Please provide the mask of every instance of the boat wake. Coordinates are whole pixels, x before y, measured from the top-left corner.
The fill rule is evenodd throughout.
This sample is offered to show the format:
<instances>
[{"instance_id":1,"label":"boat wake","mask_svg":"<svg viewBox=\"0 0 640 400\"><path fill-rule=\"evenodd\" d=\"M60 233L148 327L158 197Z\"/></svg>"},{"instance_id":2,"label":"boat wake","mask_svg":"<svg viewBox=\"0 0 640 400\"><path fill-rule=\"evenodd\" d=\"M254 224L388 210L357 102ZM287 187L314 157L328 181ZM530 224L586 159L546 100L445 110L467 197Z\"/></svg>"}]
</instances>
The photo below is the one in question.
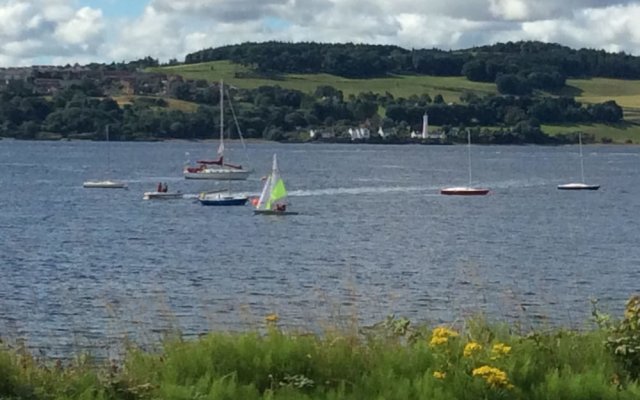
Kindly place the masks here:
<instances>
[{"instance_id":1,"label":"boat wake","mask_svg":"<svg viewBox=\"0 0 640 400\"><path fill-rule=\"evenodd\" d=\"M128 183L152 183L156 184L159 182L177 182L184 181L184 177L166 176L158 176L154 177L146 177L130 179L123 180Z\"/></svg>"},{"instance_id":2,"label":"boat wake","mask_svg":"<svg viewBox=\"0 0 640 400\"><path fill-rule=\"evenodd\" d=\"M553 185L555 183L549 180L543 179L531 179L527 180L508 180L497 182L482 183L482 185L486 185L487 187L504 189L511 188L524 188Z\"/></svg>"},{"instance_id":3,"label":"boat wake","mask_svg":"<svg viewBox=\"0 0 640 400\"><path fill-rule=\"evenodd\" d=\"M331 188L312 190L296 190L288 192L290 197L326 196L333 195L351 195L370 194L387 193L410 192L419 192L436 190L436 186L412 186L408 187L396 186L390 187L365 187L343 188Z\"/></svg>"}]
</instances>

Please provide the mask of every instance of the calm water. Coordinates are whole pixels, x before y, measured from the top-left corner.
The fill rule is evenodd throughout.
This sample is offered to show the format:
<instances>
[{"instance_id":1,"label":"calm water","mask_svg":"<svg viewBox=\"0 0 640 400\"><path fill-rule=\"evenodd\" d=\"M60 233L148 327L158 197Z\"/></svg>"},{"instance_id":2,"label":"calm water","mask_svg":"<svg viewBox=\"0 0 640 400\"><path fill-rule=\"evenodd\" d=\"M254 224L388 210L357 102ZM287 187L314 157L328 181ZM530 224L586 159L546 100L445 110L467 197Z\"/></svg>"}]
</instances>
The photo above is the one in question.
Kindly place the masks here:
<instances>
[{"instance_id":1,"label":"calm water","mask_svg":"<svg viewBox=\"0 0 640 400\"><path fill-rule=\"evenodd\" d=\"M142 193L166 180L170 189L193 193L222 186L216 182L183 181L180 170L188 153L193 160L215 151L215 143L170 142L162 143L29 142L1 140L0 151L0 337L25 338L32 347L45 347L50 354L63 354L83 346L109 346L127 336L137 341L152 342L166 329L177 326L187 334L258 326L268 312L278 312L284 325L314 329L357 317L364 324L376 322L391 313L427 322L452 321L481 311L496 319L515 320L525 324L582 325L588 320L591 298L598 298L607 311L620 312L627 297L640 289L640 173L640 146L584 146L587 181L603 185L599 192L561 192L555 185L580 179L577 147L472 147L473 181L493 189L487 197L463 198L437 195L440 187L467 184L467 150L465 146L387 146L302 144L298 145L250 144L248 156L257 172L246 182L233 183L233 189L257 193L274 152L278 153L281 169L291 194L292 208L303 214L285 218L253 216L250 207L204 208L190 199L168 202L142 201ZM129 182L129 191L82 189L83 180L107 177L107 153L111 159L112 176Z\"/></svg>"}]
</instances>

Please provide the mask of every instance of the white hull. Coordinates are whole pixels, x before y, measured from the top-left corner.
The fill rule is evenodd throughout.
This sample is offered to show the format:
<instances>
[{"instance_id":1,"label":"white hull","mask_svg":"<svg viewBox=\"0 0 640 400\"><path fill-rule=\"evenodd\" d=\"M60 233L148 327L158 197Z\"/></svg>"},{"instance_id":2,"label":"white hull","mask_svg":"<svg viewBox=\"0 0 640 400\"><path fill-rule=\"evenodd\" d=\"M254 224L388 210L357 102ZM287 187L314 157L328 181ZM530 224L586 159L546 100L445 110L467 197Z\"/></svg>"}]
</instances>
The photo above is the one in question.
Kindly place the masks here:
<instances>
[{"instance_id":1,"label":"white hull","mask_svg":"<svg viewBox=\"0 0 640 400\"><path fill-rule=\"evenodd\" d=\"M566 184L558 185L557 188L559 190L589 190L594 191L592 190L597 190L601 187L598 185L591 185L583 183L585 181L584 166L584 161L582 147L582 135L583 134L579 133L579 148L580 166L581 178L582 182L577 183L575 182Z\"/></svg>"},{"instance_id":2,"label":"white hull","mask_svg":"<svg viewBox=\"0 0 640 400\"><path fill-rule=\"evenodd\" d=\"M145 200L164 200L181 199L185 196L183 194L179 192L175 193L161 192L145 192L143 196L144 201Z\"/></svg>"},{"instance_id":3,"label":"white hull","mask_svg":"<svg viewBox=\"0 0 640 400\"><path fill-rule=\"evenodd\" d=\"M252 171L248 170L240 169L242 170L232 169L206 169L199 172L195 172L183 171L185 179L217 180L246 180Z\"/></svg>"},{"instance_id":4,"label":"white hull","mask_svg":"<svg viewBox=\"0 0 640 400\"><path fill-rule=\"evenodd\" d=\"M103 181L87 181L83 183L83 188L95 188L116 189L123 189L127 188L127 184L123 182L108 180Z\"/></svg>"},{"instance_id":5,"label":"white hull","mask_svg":"<svg viewBox=\"0 0 640 400\"><path fill-rule=\"evenodd\" d=\"M446 195L460 195L464 196L477 195L485 195L489 193L489 189L483 188L461 187L451 187L449 188L444 188L440 190L441 194Z\"/></svg>"},{"instance_id":6,"label":"white hull","mask_svg":"<svg viewBox=\"0 0 640 400\"><path fill-rule=\"evenodd\" d=\"M590 185L582 183L570 183L568 184L558 185L557 189L562 190L598 190L600 186L598 185Z\"/></svg>"}]
</instances>

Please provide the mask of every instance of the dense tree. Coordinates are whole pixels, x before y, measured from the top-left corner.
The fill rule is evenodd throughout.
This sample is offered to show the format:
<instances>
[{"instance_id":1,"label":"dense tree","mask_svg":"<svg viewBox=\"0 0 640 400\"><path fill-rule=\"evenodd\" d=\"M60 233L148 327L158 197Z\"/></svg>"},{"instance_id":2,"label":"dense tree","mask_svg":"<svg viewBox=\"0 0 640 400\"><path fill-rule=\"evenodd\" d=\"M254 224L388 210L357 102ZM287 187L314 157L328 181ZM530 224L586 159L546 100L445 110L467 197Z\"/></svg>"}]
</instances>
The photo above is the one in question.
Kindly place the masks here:
<instances>
[{"instance_id":1,"label":"dense tree","mask_svg":"<svg viewBox=\"0 0 640 400\"><path fill-rule=\"evenodd\" d=\"M585 49L575 50L556 44L529 41L501 43L455 51L444 51L436 49L422 49L408 50L395 46L369 45L363 44L295 43L273 42L239 44L201 50L187 55L185 63L197 63L206 61L229 60L253 68L259 73L267 74L290 73L328 73L351 77L369 77L397 73L412 73L442 76L465 76L472 81L494 82L500 73L521 75L525 78L532 73L541 73L549 76L531 76L531 87L552 91L551 85L556 86L562 77L585 77L596 76L631 79L640 79L640 58L622 53L608 53L601 50ZM148 63L153 64L152 58Z\"/></svg>"},{"instance_id":2,"label":"dense tree","mask_svg":"<svg viewBox=\"0 0 640 400\"><path fill-rule=\"evenodd\" d=\"M465 63L462 69L462 73L467 79L471 81L488 82L493 82L496 78L487 74L487 66L485 61L483 60L474 59Z\"/></svg>"}]
</instances>

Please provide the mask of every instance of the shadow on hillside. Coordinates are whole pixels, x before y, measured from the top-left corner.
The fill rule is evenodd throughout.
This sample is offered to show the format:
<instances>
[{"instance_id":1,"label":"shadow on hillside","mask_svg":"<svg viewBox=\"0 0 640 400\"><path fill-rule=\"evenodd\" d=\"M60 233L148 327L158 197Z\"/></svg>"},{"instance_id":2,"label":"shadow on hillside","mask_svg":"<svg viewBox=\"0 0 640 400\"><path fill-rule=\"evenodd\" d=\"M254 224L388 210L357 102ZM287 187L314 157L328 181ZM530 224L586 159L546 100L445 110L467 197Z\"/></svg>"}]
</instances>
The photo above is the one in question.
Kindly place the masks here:
<instances>
[{"instance_id":1,"label":"shadow on hillside","mask_svg":"<svg viewBox=\"0 0 640 400\"><path fill-rule=\"evenodd\" d=\"M553 92L551 92L551 94L559 96L570 97L578 97L582 96L583 92L583 90L577 87L569 85L566 85L561 89L557 91Z\"/></svg>"}]
</instances>

